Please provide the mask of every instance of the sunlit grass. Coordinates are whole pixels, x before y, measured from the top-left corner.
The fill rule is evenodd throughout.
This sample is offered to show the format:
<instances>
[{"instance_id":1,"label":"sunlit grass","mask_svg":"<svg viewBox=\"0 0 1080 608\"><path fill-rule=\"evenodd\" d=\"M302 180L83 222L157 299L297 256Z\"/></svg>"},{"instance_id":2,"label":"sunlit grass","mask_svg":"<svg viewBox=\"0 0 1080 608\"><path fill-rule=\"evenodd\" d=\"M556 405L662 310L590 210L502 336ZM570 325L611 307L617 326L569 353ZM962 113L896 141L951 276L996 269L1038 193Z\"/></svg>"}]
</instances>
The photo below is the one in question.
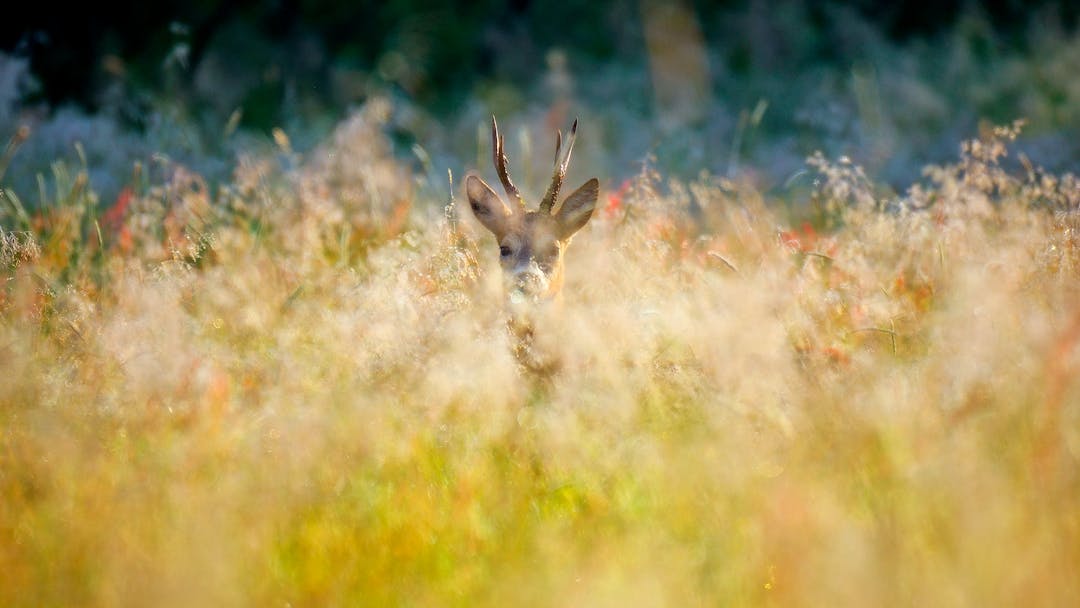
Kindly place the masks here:
<instances>
[{"instance_id":1,"label":"sunlit grass","mask_svg":"<svg viewBox=\"0 0 1080 608\"><path fill-rule=\"evenodd\" d=\"M569 251L565 301L540 338L564 363L548 380L518 370L504 328L494 249L465 216L452 234L432 187L420 187L389 156L379 128L380 110L368 108L310 158L242 158L232 181L215 191L184 167L137 174L119 202L99 202L77 170L57 172L32 214L7 190L0 256L5 272L0 329L0 605L882 605L1068 605L1080 602L1080 423L1075 375L1080 327L1077 180L1029 168L1006 172L1001 163L1012 129L991 131L902 197L884 195L851 162L812 158L818 183L807 200L777 201L748 183L705 177L692 184L667 183L647 170L624 189L615 188Z\"/></svg>"}]
</instances>

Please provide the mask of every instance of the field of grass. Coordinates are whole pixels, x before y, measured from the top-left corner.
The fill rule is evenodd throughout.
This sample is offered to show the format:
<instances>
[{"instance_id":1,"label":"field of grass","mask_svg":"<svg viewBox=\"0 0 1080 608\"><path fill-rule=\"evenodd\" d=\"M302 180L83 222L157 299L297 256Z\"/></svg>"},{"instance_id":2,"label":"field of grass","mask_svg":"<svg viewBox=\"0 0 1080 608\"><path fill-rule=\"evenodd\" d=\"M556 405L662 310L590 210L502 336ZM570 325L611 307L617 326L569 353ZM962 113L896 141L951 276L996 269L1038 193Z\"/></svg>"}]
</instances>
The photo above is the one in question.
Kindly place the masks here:
<instances>
[{"instance_id":1,"label":"field of grass","mask_svg":"<svg viewBox=\"0 0 1080 608\"><path fill-rule=\"evenodd\" d=\"M308 155L295 155L281 132L278 152L240 155L231 181L212 187L196 171L167 160L136 168L116 200L99 201L80 166L57 164L32 205L4 189L0 331L0 606L636 605L1059 606L1080 604L1080 200L1077 177L1051 174L1006 154L1014 128L987 129L901 196L874 184L849 160L811 157L807 190L780 201L752 181L708 176L683 184L646 167L623 186L607 181L596 216L569 248L563 308L544 322L540 340L564 362L558 374L543 380L518 370L505 329L495 246L462 207L443 211L448 186L420 179L390 155L378 104L369 104Z\"/></svg>"}]
</instances>

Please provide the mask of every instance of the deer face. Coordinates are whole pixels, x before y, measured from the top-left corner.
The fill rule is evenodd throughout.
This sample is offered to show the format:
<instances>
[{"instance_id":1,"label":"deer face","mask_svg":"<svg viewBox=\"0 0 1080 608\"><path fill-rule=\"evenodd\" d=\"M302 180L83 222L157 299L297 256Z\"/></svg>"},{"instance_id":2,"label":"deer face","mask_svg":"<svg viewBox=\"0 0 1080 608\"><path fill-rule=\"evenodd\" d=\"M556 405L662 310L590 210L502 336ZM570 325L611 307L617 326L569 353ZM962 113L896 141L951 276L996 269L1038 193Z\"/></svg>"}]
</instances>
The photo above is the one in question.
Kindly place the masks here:
<instances>
[{"instance_id":1,"label":"deer face","mask_svg":"<svg viewBox=\"0 0 1080 608\"><path fill-rule=\"evenodd\" d=\"M472 211L479 222L496 236L508 299L514 304L553 298L562 287L564 253L573 235L588 222L596 205L598 193L598 180L593 178L567 197L558 210L553 210L569 162L577 127L576 120L572 128L565 156L560 161L561 133L557 136L555 169L551 183L537 211L526 211L524 201L508 175L502 138L492 118L492 135L496 170L510 200L509 206L477 175L469 175L466 179L466 192Z\"/></svg>"}]
</instances>

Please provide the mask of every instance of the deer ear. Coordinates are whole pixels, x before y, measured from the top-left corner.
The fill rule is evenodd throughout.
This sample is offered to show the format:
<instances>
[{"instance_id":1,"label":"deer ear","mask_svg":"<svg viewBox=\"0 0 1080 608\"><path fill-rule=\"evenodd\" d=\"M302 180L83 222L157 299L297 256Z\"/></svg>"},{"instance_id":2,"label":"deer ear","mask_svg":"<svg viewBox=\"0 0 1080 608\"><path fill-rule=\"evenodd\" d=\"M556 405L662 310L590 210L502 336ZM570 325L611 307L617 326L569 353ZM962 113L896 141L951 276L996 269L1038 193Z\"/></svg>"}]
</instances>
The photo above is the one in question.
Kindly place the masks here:
<instances>
[{"instance_id":1,"label":"deer ear","mask_svg":"<svg viewBox=\"0 0 1080 608\"><path fill-rule=\"evenodd\" d=\"M578 231L589 221L597 203L599 184L597 178L592 178L566 198L555 217L559 227L560 239L567 239Z\"/></svg>"},{"instance_id":2,"label":"deer ear","mask_svg":"<svg viewBox=\"0 0 1080 608\"><path fill-rule=\"evenodd\" d=\"M469 175L466 179L466 191L472 212L479 222L499 239L508 232L512 212L492 189L481 179L475 175Z\"/></svg>"}]
</instances>

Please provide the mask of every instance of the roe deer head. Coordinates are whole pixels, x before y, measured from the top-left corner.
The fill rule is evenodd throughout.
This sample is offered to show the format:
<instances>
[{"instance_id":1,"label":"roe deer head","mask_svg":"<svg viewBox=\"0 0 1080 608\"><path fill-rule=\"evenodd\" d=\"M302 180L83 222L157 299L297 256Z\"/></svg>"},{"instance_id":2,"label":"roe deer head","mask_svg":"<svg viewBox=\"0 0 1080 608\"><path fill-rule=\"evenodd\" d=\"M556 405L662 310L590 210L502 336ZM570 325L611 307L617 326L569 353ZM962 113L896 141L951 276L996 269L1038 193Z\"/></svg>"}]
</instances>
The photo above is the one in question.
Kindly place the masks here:
<instances>
[{"instance_id":1,"label":"roe deer head","mask_svg":"<svg viewBox=\"0 0 1080 608\"><path fill-rule=\"evenodd\" d=\"M536 211L528 211L521 195L509 176L503 138L493 115L492 120L492 141L495 169L509 199L508 204L501 199L491 187L474 173L466 177L466 192L473 214L482 225L494 234L498 245L506 292L510 304L519 305L553 299L561 291L564 268L564 253L573 235L589 221L596 205L598 194L598 180L594 177L572 193L556 209L556 204L571 156L577 129L577 121L573 122L564 156L560 159L562 148L562 133L557 131L554 173L550 184Z\"/></svg>"}]
</instances>

